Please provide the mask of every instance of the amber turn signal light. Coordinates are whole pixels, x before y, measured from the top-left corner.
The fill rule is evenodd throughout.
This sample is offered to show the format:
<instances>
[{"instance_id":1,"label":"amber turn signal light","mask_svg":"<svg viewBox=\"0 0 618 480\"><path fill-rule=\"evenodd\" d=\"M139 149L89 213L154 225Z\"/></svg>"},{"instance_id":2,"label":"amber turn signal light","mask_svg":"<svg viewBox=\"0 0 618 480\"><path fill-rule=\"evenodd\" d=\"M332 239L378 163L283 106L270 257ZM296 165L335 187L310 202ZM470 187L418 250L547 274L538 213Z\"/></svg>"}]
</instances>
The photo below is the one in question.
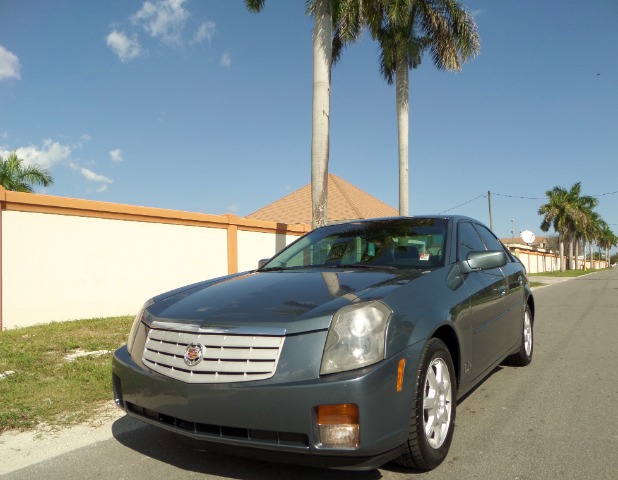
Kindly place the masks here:
<instances>
[{"instance_id":1,"label":"amber turn signal light","mask_svg":"<svg viewBox=\"0 0 618 480\"><path fill-rule=\"evenodd\" d=\"M357 448L360 444L359 410L357 404L337 404L317 407L317 419L320 441L324 447L347 448Z\"/></svg>"},{"instance_id":2,"label":"amber turn signal light","mask_svg":"<svg viewBox=\"0 0 618 480\"><path fill-rule=\"evenodd\" d=\"M405 360L404 358L400 359L400 360L398 364L397 379L396 390L397 392L401 392L403 388L403 382L405 366Z\"/></svg>"}]
</instances>

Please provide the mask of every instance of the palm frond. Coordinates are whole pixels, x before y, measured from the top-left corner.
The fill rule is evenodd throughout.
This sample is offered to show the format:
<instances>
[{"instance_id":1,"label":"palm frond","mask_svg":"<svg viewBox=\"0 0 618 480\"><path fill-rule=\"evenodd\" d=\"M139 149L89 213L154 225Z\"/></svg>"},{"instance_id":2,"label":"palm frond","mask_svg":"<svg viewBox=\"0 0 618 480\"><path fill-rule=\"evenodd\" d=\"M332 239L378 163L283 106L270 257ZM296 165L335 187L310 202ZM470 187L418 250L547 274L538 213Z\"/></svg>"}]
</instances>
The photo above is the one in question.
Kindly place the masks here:
<instances>
[{"instance_id":1,"label":"palm frond","mask_svg":"<svg viewBox=\"0 0 618 480\"><path fill-rule=\"evenodd\" d=\"M257 13L261 11L264 7L265 3L265 0L245 0L245 3L248 10L253 13Z\"/></svg>"},{"instance_id":2,"label":"palm frond","mask_svg":"<svg viewBox=\"0 0 618 480\"><path fill-rule=\"evenodd\" d=\"M24 166L22 159L18 158L15 152L12 152L6 160L0 157L0 184L7 190L31 193L33 192L32 185L41 185L45 187L53 184L53 179L47 171L34 165Z\"/></svg>"}]
</instances>

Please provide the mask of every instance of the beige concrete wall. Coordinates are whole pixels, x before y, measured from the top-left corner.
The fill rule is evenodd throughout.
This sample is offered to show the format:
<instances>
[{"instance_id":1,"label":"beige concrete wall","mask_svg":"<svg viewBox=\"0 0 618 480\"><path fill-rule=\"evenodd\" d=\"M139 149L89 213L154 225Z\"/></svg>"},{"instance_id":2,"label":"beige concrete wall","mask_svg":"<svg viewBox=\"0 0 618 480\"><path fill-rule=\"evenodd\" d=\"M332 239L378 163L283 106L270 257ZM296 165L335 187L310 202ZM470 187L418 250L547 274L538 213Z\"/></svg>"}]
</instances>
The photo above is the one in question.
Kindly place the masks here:
<instances>
[{"instance_id":1,"label":"beige concrete wall","mask_svg":"<svg viewBox=\"0 0 618 480\"><path fill-rule=\"evenodd\" d=\"M259 260L272 257L276 253L283 249L287 245L297 238L297 236L291 236L284 233L277 233L275 234L263 232L245 231L240 230L238 233L238 270L241 271L256 269Z\"/></svg>"},{"instance_id":2,"label":"beige concrete wall","mask_svg":"<svg viewBox=\"0 0 618 480\"><path fill-rule=\"evenodd\" d=\"M231 215L219 216L4 191L0 189L0 328L13 328L54 321L135 314L147 298L171 289L206 279L255 268L259 259L269 257L310 229L308 225L292 226L244 219Z\"/></svg>"},{"instance_id":3,"label":"beige concrete wall","mask_svg":"<svg viewBox=\"0 0 618 480\"><path fill-rule=\"evenodd\" d=\"M556 271L560 270L560 260L558 254L550 250L538 249L526 245L512 244L507 246L521 261L526 267L528 273L540 273ZM594 261L592 265L588 259L586 262L586 269L594 268L597 269L608 268L607 261ZM580 268L584 268L583 261L583 257L580 261Z\"/></svg>"},{"instance_id":4,"label":"beige concrete wall","mask_svg":"<svg viewBox=\"0 0 618 480\"><path fill-rule=\"evenodd\" d=\"M152 296L170 289L207 278L227 274L227 239L225 230L179 225L162 224L12 211L3 213L3 287L4 326L9 328L44 322L135 313L144 301Z\"/></svg>"},{"instance_id":5,"label":"beige concrete wall","mask_svg":"<svg viewBox=\"0 0 618 480\"><path fill-rule=\"evenodd\" d=\"M526 267L528 273L532 273L549 272L559 270L559 260L555 254L547 252L540 252L524 251L518 250L520 251L515 253Z\"/></svg>"}]
</instances>

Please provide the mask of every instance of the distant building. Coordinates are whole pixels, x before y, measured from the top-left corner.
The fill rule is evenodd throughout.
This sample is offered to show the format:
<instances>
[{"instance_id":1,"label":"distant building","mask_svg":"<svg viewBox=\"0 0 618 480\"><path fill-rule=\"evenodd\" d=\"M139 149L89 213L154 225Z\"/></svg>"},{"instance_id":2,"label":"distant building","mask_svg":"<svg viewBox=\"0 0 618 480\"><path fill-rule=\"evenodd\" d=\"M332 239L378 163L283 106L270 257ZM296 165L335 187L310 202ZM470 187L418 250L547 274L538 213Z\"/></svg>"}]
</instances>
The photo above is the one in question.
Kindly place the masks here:
<instances>
[{"instance_id":1,"label":"distant building","mask_svg":"<svg viewBox=\"0 0 618 480\"><path fill-rule=\"evenodd\" d=\"M398 210L383 202L334 174L328 174L328 207L327 212L328 222L332 222L368 218L395 216L399 215ZM246 216L250 219L269 221L291 225L298 224L312 224L311 183L284 197Z\"/></svg>"},{"instance_id":2,"label":"distant building","mask_svg":"<svg viewBox=\"0 0 618 480\"><path fill-rule=\"evenodd\" d=\"M522 237L504 238L499 239L506 245L527 245L531 247L535 247L538 249L549 249L550 247L547 240L548 236L537 236L532 243L528 244L523 241Z\"/></svg>"}]
</instances>

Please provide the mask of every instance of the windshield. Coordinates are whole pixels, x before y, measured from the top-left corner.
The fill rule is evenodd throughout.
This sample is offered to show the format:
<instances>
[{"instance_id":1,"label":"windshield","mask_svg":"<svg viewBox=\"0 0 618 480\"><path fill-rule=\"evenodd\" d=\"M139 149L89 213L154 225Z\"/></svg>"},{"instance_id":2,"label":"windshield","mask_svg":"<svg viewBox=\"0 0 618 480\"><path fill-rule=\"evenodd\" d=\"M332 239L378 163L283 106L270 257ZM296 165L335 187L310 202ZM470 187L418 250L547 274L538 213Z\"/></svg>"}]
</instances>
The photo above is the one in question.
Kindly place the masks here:
<instances>
[{"instance_id":1,"label":"windshield","mask_svg":"<svg viewBox=\"0 0 618 480\"><path fill-rule=\"evenodd\" d=\"M388 220L362 221L322 227L311 232L286 248L263 266L261 270L316 267L368 268L374 267L427 269L444 266L444 245L448 223L447 219L421 218L409 218Z\"/></svg>"}]
</instances>

